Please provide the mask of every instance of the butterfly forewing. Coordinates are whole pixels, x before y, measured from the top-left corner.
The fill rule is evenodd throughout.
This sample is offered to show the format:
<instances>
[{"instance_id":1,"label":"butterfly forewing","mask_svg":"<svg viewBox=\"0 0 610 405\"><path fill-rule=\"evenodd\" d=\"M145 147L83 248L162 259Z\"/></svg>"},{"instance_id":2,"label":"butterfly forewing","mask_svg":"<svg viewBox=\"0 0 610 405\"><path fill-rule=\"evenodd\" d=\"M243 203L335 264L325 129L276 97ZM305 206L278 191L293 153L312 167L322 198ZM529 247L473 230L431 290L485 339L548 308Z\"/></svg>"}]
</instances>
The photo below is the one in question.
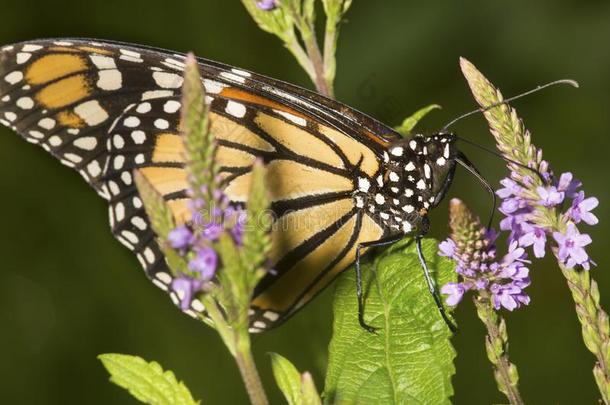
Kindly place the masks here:
<instances>
[{"instance_id":1,"label":"butterfly forewing","mask_svg":"<svg viewBox=\"0 0 610 405\"><path fill-rule=\"evenodd\" d=\"M271 256L275 271L265 277L257 288L251 310L252 330L261 331L278 324L306 303L341 271L353 262L357 243L380 239L389 231L380 220L355 208L353 197L358 177L372 180L379 176L381 156L388 142L395 138L392 131L378 122L339 103L298 87L214 62L199 60L210 111L211 129L219 144L217 156L226 193L233 202L247 205L251 164L261 158L267 165L269 190L276 219L272 231L274 246ZM178 128L184 56L166 51L123 44L82 40L44 40L7 46L0 51L0 122L18 132L28 141L39 145L81 174L109 204L111 226L116 237L135 253L153 282L170 293L175 302L180 298L171 291L172 277L155 239L133 181L132 173L137 168L166 199L178 224L190 220L182 143ZM204 310L196 299L188 312Z\"/></svg>"}]
</instances>

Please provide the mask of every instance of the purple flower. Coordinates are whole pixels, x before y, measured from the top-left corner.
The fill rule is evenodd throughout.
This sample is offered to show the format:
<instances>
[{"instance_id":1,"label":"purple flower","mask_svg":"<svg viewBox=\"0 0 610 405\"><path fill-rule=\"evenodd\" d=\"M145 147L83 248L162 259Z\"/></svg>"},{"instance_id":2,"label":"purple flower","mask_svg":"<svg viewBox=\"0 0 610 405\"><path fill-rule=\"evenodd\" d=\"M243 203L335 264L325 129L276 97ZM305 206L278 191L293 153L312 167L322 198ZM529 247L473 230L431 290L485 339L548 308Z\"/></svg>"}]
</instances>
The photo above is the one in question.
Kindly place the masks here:
<instances>
[{"instance_id":1,"label":"purple flower","mask_svg":"<svg viewBox=\"0 0 610 405\"><path fill-rule=\"evenodd\" d=\"M514 213L521 208L521 200L518 198L508 198L503 200L500 207L500 211L506 215L510 215Z\"/></svg>"},{"instance_id":2,"label":"purple flower","mask_svg":"<svg viewBox=\"0 0 610 405\"><path fill-rule=\"evenodd\" d=\"M505 199L512 196L518 196L522 189L515 181L509 178L505 178L499 182L505 187L496 191L496 193L500 198Z\"/></svg>"},{"instance_id":3,"label":"purple flower","mask_svg":"<svg viewBox=\"0 0 610 405\"><path fill-rule=\"evenodd\" d=\"M553 236L559 246L559 250L558 255L560 260L568 267L574 267L575 265L579 265L588 270L590 267L590 260L584 248L586 246L592 242L590 236L586 234L580 234L574 223L569 223L565 234L558 232L554 232Z\"/></svg>"},{"instance_id":4,"label":"purple flower","mask_svg":"<svg viewBox=\"0 0 610 405\"><path fill-rule=\"evenodd\" d=\"M189 309L194 295L197 292L201 289L201 281L188 277L178 277L173 280L171 286L172 290L176 292L179 300L179 305L182 310L186 310Z\"/></svg>"},{"instance_id":5,"label":"purple flower","mask_svg":"<svg viewBox=\"0 0 610 405\"><path fill-rule=\"evenodd\" d=\"M502 264L507 266L512 264L515 262L527 262L527 255L522 247L520 247L518 241L512 241L509 246L509 250L503 259Z\"/></svg>"},{"instance_id":6,"label":"purple flower","mask_svg":"<svg viewBox=\"0 0 610 405\"><path fill-rule=\"evenodd\" d=\"M455 251L456 244L455 243L452 239L447 239L439 243L439 255L451 258L454 255Z\"/></svg>"},{"instance_id":7,"label":"purple flower","mask_svg":"<svg viewBox=\"0 0 610 405\"><path fill-rule=\"evenodd\" d=\"M527 283L529 286L529 269L521 263L513 263L505 267L504 267L500 273L502 277L511 279L515 282Z\"/></svg>"},{"instance_id":8,"label":"purple flower","mask_svg":"<svg viewBox=\"0 0 610 405\"><path fill-rule=\"evenodd\" d=\"M499 285L501 284L493 284L490 288L492 295L492 299L495 309L497 310L503 307L511 311L512 311L520 306L529 304L530 300L529 296L523 292L521 288L513 284Z\"/></svg>"},{"instance_id":9,"label":"purple flower","mask_svg":"<svg viewBox=\"0 0 610 405\"><path fill-rule=\"evenodd\" d=\"M208 281L212 279L216 271L218 259L216 252L211 248L206 247L198 250L195 257L189 261L188 265L189 269L200 273L200 279L203 280Z\"/></svg>"},{"instance_id":10,"label":"purple flower","mask_svg":"<svg viewBox=\"0 0 610 405\"><path fill-rule=\"evenodd\" d=\"M447 295L446 303L452 306L457 305L468 290L474 289L488 292L496 309L505 308L512 311L520 306L529 303L529 298L523 290L530 284L529 270L524 264L529 262L524 248L515 240L510 243L508 253L500 260L496 262L496 248L494 244L497 234L494 230L489 230L479 233L478 240L472 240L459 245L451 238L439 243L439 255L449 257L457 262L456 270L462 281L457 283L448 283L441 288L441 293Z\"/></svg>"},{"instance_id":11,"label":"purple flower","mask_svg":"<svg viewBox=\"0 0 610 405\"><path fill-rule=\"evenodd\" d=\"M243 236L245 231L246 221L246 211L242 210L237 210L235 216L236 216L235 223L231 231L233 237L236 244L242 245L243 241Z\"/></svg>"},{"instance_id":12,"label":"purple flower","mask_svg":"<svg viewBox=\"0 0 610 405\"><path fill-rule=\"evenodd\" d=\"M255 2L258 8L262 10L269 11L274 9L277 7L276 0L260 0Z\"/></svg>"},{"instance_id":13,"label":"purple flower","mask_svg":"<svg viewBox=\"0 0 610 405\"><path fill-rule=\"evenodd\" d=\"M210 241L217 241L220 236L224 230L223 225L217 222L213 221L203 226L202 235L203 238Z\"/></svg>"},{"instance_id":14,"label":"purple flower","mask_svg":"<svg viewBox=\"0 0 610 405\"><path fill-rule=\"evenodd\" d=\"M531 224L525 221L521 226L525 233L519 238L519 244L524 247L533 246L533 249L535 257L540 258L545 257L546 233L545 229Z\"/></svg>"},{"instance_id":15,"label":"purple flower","mask_svg":"<svg viewBox=\"0 0 610 405\"><path fill-rule=\"evenodd\" d=\"M568 198L574 198L577 189L583 184L578 180L573 178L573 173L568 172L561 174L557 187L558 191L563 191Z\"/></svg>"},{"instance_id":16,"label":"purple flower","mask_svg":"<svg viewBox=\"0 0 610 405\"><path fill-rule=\"evenodd\" d=\"M598 223L598 219L595 215L590 212L593 209L598 206L599 202L597 198L591 197L585 199L585 195L583 191L581 191L576 194L571 207L567 212L570 217L574 222L574 223L578 223L582 221L590 225L594 225Z\"/></svg>"},{"instance_id":17,"label":"purple flower","mask_svg":"<svg viewBox=\"0 0 610 405\"><path fill-rule=\"evenodd\" d=\"M468 286L463 283L455 283L451 282L444 285L441 289L441 293L448 296L445 301L449 306L454 306L458 304L461 300L465 292L469 289Z\"/></svg>"},{"instance_id":18,"label":"purple flower","mask_svg":"<svg viewBox=\"0 0 610 405\"><path fill-rule=\"evenodd\" d=\"M564 201L565 193L562 191L558 191L556 187L552 186L546 187L537 187L537 191L540 198L538 203L546 207L552 207L560 204Z\"/></svg>"},{"instance_id":19,"label":"purple flower","mask_svg":"<svg viewBox=\"0 0 610 405\"><path fill-rule=\"evenodd\" d=\"M188 248L190 244L192 244L194 240L194 237L192 232L187 226L183 225L176 228L169 232L168 236L168 240L172 248L180 250L184 250Z\"/></svg>"}]
</instances>

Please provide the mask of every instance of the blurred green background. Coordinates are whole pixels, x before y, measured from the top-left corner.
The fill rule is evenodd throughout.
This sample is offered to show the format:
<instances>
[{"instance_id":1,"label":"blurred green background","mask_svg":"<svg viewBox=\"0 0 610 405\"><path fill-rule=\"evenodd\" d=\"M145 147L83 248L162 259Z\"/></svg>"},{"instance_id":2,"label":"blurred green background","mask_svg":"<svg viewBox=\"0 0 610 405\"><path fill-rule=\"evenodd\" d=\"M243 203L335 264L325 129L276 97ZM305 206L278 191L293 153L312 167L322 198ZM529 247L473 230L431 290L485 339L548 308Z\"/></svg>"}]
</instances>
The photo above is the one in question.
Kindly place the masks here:
<instances>
[{"instance_id":1,"label":"blurred green background","mask_svg":"<svg viewBox=\"0 0 610 405\"><path fill-rule=\"evenodd\" d=\"M209 404L246 403L246 397L236 367L214 332L179 313L166 296L146 280L135 258L110 235L105 205L78 175L4 127L0 131L0 216L3 229L0 239L0 404L133 404L126 393L107 382L107 375L95 357L101 352L135 353L172 369L193 389L195 395ZM509 96L553 79L568 77L579 81L582 89L555 88L517 102L516 107L557 172L572 171L584 182L586 191L601 200L597 213L602 224L589 230L595 241L589 251L600 266L593 272L601 287L603 304L610 309L610 254L601 238L609 228L608 156L610 129L610 2L576 0L429 2L355 0L341 35L338 54L337 98L392 125L424 104L439 103L445 108L425 120L420 127L432 131L474 105L458 67L458 56L468 57ZM0 44L41 37L79 36L114 39L186 51L310 87L302 71L274 37L259 31L238 1L185 0L169 1L75 1L1 0ZM526 402L540 404L596 404L598 396L591 374L594 359L584 348L566 283L550 259L532 265L531 306L508 316L512 360L519 366L522 392ZM291 359L302 370L310 370L321 388L331 324L332 287L284 326L255 339L255 352L274 404L281 399L271 380L267 351L277 352ZM457 311L461 332L453 338L456 349L455 404L488 404L505 400L496 390L483 347L483 331L468 300ZM489 202L484 190L470 177L460 172L449 196L459 196L479 212L485 213ZM494 184L506 173L502 161L470 147L466 151ZM493 145L482 116L459 123L454 130L476 142ZM447 201L432 216L434 237L446 236ZM420 278L420 269L405 269Z\"/></svg>"}]
</instances>

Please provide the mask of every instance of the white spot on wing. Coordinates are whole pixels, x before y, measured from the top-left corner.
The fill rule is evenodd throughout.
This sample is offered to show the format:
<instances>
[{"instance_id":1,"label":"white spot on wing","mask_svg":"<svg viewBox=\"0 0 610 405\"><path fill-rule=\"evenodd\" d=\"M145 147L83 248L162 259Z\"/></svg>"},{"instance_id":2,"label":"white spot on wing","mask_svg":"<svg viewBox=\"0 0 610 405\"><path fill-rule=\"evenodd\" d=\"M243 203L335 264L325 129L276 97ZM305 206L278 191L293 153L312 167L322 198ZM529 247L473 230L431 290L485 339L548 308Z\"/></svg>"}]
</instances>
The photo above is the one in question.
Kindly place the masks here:
<instances>
[{"instance_id":1,"label":"white spot on wing","mask_svg":"<svg viewBox=\"0 0 610 405\"><path fill-rule=\"evenodd\" d=\"M175 100L169 100L164 104L163 108L166 113L173 113L177 112L180 108L181 107L181 103Z\"/></svg>"},{"instance_id":2,"label":"white spot on wing","mask_svg":"<svg viewBox=\"0 0 610 405\"><path fill-rule=\"evenodd\" d=\"M127 127L134 128L140 125L140 120L139 118L134 116L129 116L131 117L127 117L123 122L123 124Z\"/></svg>"},{"instance_id":3,"label":"white spot on wing","mask_svg":"<svg viewBox=\"0 0 610 405\"><path fill-rule=\"evenodd\" d=\"M169 123L167 120L159 118L154 121L154 126L159 129L163 130L169 128Z\"/></svg>"},{"instance_id":4,"label":"white spot on wing","mask_svg":"<svg viewBox=\"0 0 610 405\"><path fill-rule=\"evenodd\" d=\"M99 163L95 160L93 161L87 165L87 170L91 176L96 177L100 174L101 174L101 169Z\"/></svg>"},{"instance_id":5,"label":"white spot on wing","mask_svg":"<svg viewBox=\"0 0 610 405\"><path fill-rule=\"evenodd\" d=\"M213 94L217 94L221 92L224 87L226 87L224 84L214 81L205 78L204 83L205 91L208 93Z\"/></svg>"},{"instance_id":6,"label":"white spot on wing","mask_svg":"<svg viewBox=\"0 0 610 405\"><path fill-rule=\"evenodd\" d=\"M182 86L183 80L182 76L174 73L162 72L153 72L153 78L158 86L162 88L179 88Z\"/></svg>"},{"instance_id":7,"label":"white spot on wing","mask_svg":"<svg viewBox=\"0 0 610 405\"><path fill-rule=\"evenodd\" d=\"M245 116L246 112L246 108L243 104L235 102L236 101L229 100L227 103L225 110L228 113L238 118L241 118Z\"/></svg>"},{"instance_id":8,"label":"white spot on wing","mask_svg":"<svg viewBox=\"0 0 610 405\"><path fill-rule=\"evenodd\" d=\"M62 140L59 136L55 135L54 135L50 137L48 141L51 146L56 147L62 144Z\"/></svg>"},{"instance_id":9,"label":"white spot on wing","mask_svg":"<svg viewBox=\"0 0 610 405\"><path fill-rule=\"evenodd\" d=\"M146 135L143 131L139 130L135 130L131 132L131 137L136 144L142 144L144 143L146 139Z\"/></svg>"},{"instance_id":10,"label":"white spot on wing","mask_svg":"<svg viewBox=\"0 0 610 405\"><path fill-rule=\"evenodd\" d=\"M105 109L103 109L97 100L91 100L80 104L74 108L75 113L85 121L88 125L93 126L97 125L105 121L109 116Z\"/></svg>"},{"instance_id":11,"label":"white spot on wing","mask_svg":"<svg viewBox=\"0 0 610 405\"><path fill-rule=\"evenodd\" d=\"M139 239L136 234L130 231L125 230L121 232L121 234L125 239L134 244L138 243Z\"/></svg>"},{"instance_id":12,"label":"white spot on wing","mask_svg":"<svg viewBox=\"0 0 610 405\"><path fill-rule=\"evenodd\" d=\"M98 72L98 80L96 84L98 88L108 91L120 89L122 86L122 75L120 71L116 69L109 70L102 70Z\"/></svg>"},{"instance_id":13,"label":"white spot on wing","mask_svg":"<svg viewBox=\"0 0 610 405\"><path fill-rule=\"evenodd\" d=\"M151 104L148 102L143 102L138 105L136 109L136 112L143 114L150 112L152 108Z\"/></svg>"},{"instance_id":14,"label":"white spot on wing","mask_svg":"<svg viewBox=\"0 0 610 405\"><path fill-rule=\"evenodd\" d=\"M73 142L74 145L79 148L85 150L94 150L97 145L97 139L94 137L80 137Z\"/></svg>"},{"instance_id":15,"label":"white spot on wing","mask_svg":"<svg viewBox=\"0 0 610 405\"><path fill-rule=\"evenodd\" d=\"M304 118L295 115L284 111L278 110L273 110L277 113L293 123L298 125L301 126L306 126L307 122Z\"/></svg>"},{"instance_id":16,"label":"white spot on wing","mask_svg":"<svg viewBox=\"0 0 610 405\"><path fill-rule=\"evenodd\" d=\"M82 157L72 153L67 153L63 155L64 158L74 163L79 163L82 161Z\"/></svg>"},{"instance_id":17,"label":"white spot on wing","mask_svg":"<svg viewBox=\"0 0 610 405\"><path fill-rule=\"evenodd\" d=\"M95 65L98 69L116 69L116 64L113 58L111 57L99 55L91 55L90 58L91 60Z\"/></svg>"},{"instance_id":18,"label":"white spot on wing","mask_svg":"<svg viewBox=\"0 0 610 405\"><path fill-rule=\"evenodd\" d=\"M146 230L148 225L147 224L147 223L142 217L136 216L131 219L131 223L137 228L141 230Z\"/></svg>"},{"instance_id":19,"label":"white spot on wing","mask_svg":"<svg viewBox=\"0 0 610 405\"><path fill-rule=\"evenodd\" d=\"M25 52L21 52L17 54L16 59L17 64L22 64L28 61L32 55L31 53Z\"/></svg>"},{"instance_id":20,"label":"white spot on wing","mask_svg":"<svg viewBox=\"0 0 610 405\"><path fill-rule=\"evenodd\" d=\"M22 80L23 78L23 73L20 71L13 71L5 76L4 79L7 82L11 84L15 84Z\"/></svg>"},{"instance_id":21,"label":"white spot on wing","mask_svg":"<svg viewBox=\"0 0 610 405\"><path fill-rule=\"evenodd\" d=\"M245 83L245 78L243 77L230 72L221 72L220 75L221 76L232 81L242 84Z\"/></svg>"},{"instance_id":22,"label":"white spot on wing","mask_svg":"<svg viewBox=\"0 0 610 405\"><path fill-rule=\"evenodd\" d=\"M232 72L238 75L245 77L251 77L251 74L249 72L234 68L232 68Z\"/></svg>"},{"instance_id":23,"label":"white spot on wing","mask_svg":"<svg viewBox=\"0 0 610 405\"><path fill-rule=\"evenodd\" d=\"M26 52L30 52L42 49L42 46L38 45L31 44L27 44L23 46L22 51Z\"/></svg>"},{"instance_id":24,"label":"white spot on wing","mask_svg":"<svg viewBox=\"0 0 610 405\"><path fill-rule=\"evenodd\" d=\"M19 108L24 109L30 109L34 106L34 102L32 98L28 97L22 97L17 100L16 104Z\"/></svg>"},{"instance_id":25,"label":"white spot on wing","mask_svg":"<svg viewBox=\"0 0 610 405\"><path fill-rule=\"evenodd\" d=\"M167 90L150 90L152 91L147 91L143 93L141 98L143 101L146 100L160 98L164 98L173 96L173 91Z\"/></svg>"},{"instance_id":26,"label":"white spot on wing","mask_svg":"<svg viewBox=\"0 0 610 405\"><path fill-rule=\"evenodd\" d=\"M55 120L47 117L43 118L44 119L39 120L38 125L39 126L42 128L49 130L53 128L55 125Z\"/></svg>"},{"instance_id":27,"label":"white spot on wing","mask_svg":"<svg viewBox=\"0 0 610 405\"><path fill-rule=\"evenodd\" d=\"M116 221L121 222L125 217L125 207L123 203L122 202L118 202L115 206L114 209L115 213L115 217Z\"/></svg>"}]
</instances>

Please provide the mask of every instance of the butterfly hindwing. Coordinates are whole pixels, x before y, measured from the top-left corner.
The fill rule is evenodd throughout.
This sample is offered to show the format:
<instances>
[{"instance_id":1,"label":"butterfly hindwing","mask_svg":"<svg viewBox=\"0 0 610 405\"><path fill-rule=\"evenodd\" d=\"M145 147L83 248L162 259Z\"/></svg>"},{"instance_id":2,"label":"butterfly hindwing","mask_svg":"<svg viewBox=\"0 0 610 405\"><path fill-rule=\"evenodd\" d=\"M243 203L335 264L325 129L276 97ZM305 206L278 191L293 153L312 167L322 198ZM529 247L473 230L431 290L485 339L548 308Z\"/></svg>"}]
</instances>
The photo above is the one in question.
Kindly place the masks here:
<instances>
[{"instance_id":1,"label":"butterfly hindwing","mask_svg":"<svg viewBox=\"0 0 610 405\"><path fill-rule=\"evenodd\" d=\"M247 204L251 166L257 158L266 163L275 222L272 232L274 247L271 259L276 270L264 278L256 290L251 312L251 327L258 332L275 326L307 302L353 261L357 243L380 239L388 231L376 219L355 209L352 192L357 188L355 172L373 182L380 172L380 156L391 135L385 138L376 134L392 134L382 124L341 104L297 87L210 61L200 60L212 131L218 142L217 158L226 192L233 202ZM121 242L135 253L153 282L171 294L175 302L180 298L171 291L172 277L156 241L133 181L133 170L139 170L168 202L178 224L189 220L186 173L179 127L180 95L185 56L160 50L117 43L70 39L36 41L3 47L0 53L0 123L12 128L30 142L41 146L67 165L77 170L98 193L108 201L112 231ZM202 311L201 303L194 300L191 310Z\"/></svg>"}]
</instances>

